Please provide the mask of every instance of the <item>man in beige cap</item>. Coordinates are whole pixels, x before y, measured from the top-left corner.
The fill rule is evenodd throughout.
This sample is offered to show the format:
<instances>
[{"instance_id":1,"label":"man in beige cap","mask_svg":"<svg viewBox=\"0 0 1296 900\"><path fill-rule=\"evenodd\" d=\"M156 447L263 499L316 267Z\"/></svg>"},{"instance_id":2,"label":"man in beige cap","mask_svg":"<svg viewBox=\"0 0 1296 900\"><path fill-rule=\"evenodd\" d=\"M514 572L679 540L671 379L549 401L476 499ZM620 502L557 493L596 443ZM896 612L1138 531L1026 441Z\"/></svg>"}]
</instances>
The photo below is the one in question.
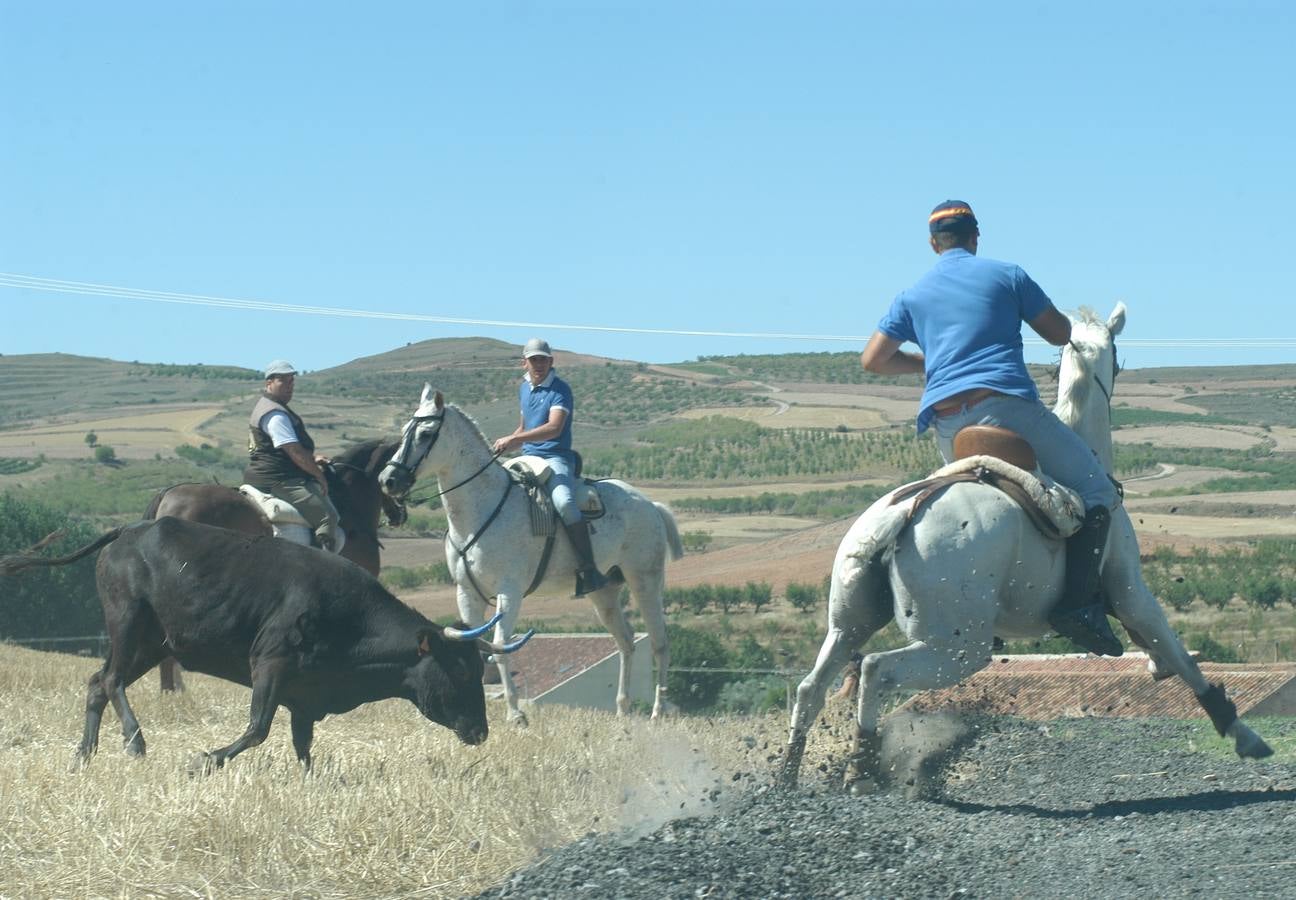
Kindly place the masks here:
<instances>
[{"instance_id":1,"label":"man in beige cap","mask_svg":"<svg viewBox=\"0 0 1296 900\"><path fill-rule=\"evenodd\" d=\"M289 362L279 359L266 366L264 389L249 418L249 462L243 474L244 483L291 503L309 523L321 548L336 553L338 513L328 498L328 485L322 466L329 462L329 458L314 454L315 446L300 417L287 406L294 392L296 370Z\"/></svg>"}]
</instances>

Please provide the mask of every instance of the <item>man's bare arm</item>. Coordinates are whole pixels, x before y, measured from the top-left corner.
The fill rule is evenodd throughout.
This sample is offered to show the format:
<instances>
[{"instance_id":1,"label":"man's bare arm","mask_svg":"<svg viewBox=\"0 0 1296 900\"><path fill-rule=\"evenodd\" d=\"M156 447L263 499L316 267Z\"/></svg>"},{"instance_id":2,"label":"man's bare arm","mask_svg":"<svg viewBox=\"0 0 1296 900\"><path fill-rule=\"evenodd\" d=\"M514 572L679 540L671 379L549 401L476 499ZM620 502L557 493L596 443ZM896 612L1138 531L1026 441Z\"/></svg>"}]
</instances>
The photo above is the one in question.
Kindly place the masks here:
<instances>
[{"instance_id":1,"label":"man's bare arm","mask_svg":"<svg viewBox=\"0 0 1296 900\"><path fill-rule=\"evenodd\" d=\"M554 439L561 434L567 417L567 410L551 408L548 421L530 430L522 430L521 426L513 434L497 439L493 446L495 453L502 453L519 447L526 442L540 442Z\"/></svg>"},{"instance_id":2,"label":"man's bare arm","mask_svg":"<svg viewBox=\"0 0 1296 900\"><path fill-rule=\"evenodd\" d=\"M875 331L860 357L863 368L871 373L892 375L903 374L923 374L925 370L925 358L921 352L907 352L900 349L902 343L879 331Z\"/></svg>"},{"instance_id":3,"label":"man's bare arm","mask_svg":"<svg viewBox=\"0 0 1296 900\"><path fill-rule=\"evenodd\" d=\"M1050 344L1054 346L1063 346L1069 342L1071 335L1071 322L1069 318L1051 305L1047 310L1028 322L1029 326L1041 337Z\"/></svg>"}]
</instances>

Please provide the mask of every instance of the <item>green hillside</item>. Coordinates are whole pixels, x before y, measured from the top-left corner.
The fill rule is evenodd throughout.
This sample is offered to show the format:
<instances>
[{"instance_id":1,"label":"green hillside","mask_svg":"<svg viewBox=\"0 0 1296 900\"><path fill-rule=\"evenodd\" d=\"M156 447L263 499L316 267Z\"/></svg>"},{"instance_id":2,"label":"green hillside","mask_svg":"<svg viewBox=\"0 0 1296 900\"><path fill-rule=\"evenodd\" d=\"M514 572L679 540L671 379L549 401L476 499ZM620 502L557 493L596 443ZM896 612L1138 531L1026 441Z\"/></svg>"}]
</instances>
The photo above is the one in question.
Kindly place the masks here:
<instances>
[{"instance_id":1,"label":"green hillside","mask_svg":"<svg viewBox=\"0 0 1296 900\"><path fill-rule=\"evenodd\" d=\"M9 356L0 356L0 427L50 416L93 410L110 413L113 407L163 403L221 401L256 390L260 377L256 371L224 366L153 364L117 361L56 353Z\"/></svg>"}]
</instances>

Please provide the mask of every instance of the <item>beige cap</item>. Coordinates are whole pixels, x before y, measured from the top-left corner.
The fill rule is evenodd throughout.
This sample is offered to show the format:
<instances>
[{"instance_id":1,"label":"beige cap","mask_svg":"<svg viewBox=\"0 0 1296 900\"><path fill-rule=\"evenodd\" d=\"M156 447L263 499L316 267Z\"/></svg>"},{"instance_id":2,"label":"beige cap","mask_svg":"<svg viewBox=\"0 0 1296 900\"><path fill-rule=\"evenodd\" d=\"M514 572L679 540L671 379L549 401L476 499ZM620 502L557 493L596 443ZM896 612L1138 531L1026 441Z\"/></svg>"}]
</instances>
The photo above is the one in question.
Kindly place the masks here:
<instances>
[{"instance_id":1,"label":"beige cap","mask_svg":"<svg viewBox=\"0 0 1296 900\"><path fill-rule=\"evenodd\" d=\"M539 356L552 358L553 354L547 341L539 338L532 338L526 344L523 352L524 358L528 358Z\"/></svg>"}]
</instances>

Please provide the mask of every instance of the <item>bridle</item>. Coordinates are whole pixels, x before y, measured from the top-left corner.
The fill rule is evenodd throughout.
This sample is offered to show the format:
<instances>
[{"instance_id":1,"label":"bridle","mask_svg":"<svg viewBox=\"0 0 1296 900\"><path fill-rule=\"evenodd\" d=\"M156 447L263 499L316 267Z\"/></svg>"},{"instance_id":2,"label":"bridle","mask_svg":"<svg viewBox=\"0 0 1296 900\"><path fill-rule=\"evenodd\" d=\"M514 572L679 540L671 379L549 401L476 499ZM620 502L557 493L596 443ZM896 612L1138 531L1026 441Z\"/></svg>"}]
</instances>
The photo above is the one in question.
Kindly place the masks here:
<instances>
[{"instance_id":1,"label":"bridle","mask_svg":"<svg viewBox=\"0 0 1296 900\"><path fill-rule=\"evenodd\" d=\"M408 479L412 488L417 471L430 453L442 433L441 425L445 417L445 411L426 416L413 416L405 428L405 433L412 436L420 424L437 422L437 427L431 439L415 461L411 464L404 462L405 443L403 439L401 447L387 463L403 473ZM438 491L431 496L440 497L468 483L480 475L498 459L500 453L493 452L484 464L471 475L450 487Z\"/></svg>"},{"instance_id":2,"label":"bridle","mask_svg":"<svg viewBox=\"0 0 1296 900\"><path fill-rule=\"evenodd\" d=\"M1112 353L1112 369L1111 376L1112 388L1108 388L1102 381L1097 372L1093 372L1093 379L1106 400L1110 416L1111 404L1111 392L1120 369L1117 357L1115 342L1113 338L1111 347ZM1068 344L1075 353L1083 359L1083 354L1074 340L1069 340Z\"/></svg>"}]
</instances>

